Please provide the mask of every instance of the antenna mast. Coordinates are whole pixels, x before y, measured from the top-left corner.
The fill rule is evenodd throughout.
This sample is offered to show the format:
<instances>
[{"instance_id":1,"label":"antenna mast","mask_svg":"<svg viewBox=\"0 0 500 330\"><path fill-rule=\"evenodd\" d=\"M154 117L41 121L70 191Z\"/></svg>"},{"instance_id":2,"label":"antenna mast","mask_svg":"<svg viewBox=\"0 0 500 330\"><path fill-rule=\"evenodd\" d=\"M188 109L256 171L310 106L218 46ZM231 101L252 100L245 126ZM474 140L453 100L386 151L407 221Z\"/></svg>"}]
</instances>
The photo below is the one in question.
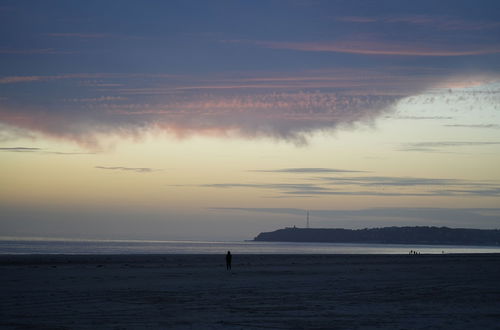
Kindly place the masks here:
<instances>
[{"instance_id":1,"label":"antenna mast","mask_svg":"<svg viewBox=\"0 0 500 330\"><path fill-rule=\"evenodd\" d=\"M307 229L309 229L309 211L307 211Z\"/></svg>"}]
</instances>

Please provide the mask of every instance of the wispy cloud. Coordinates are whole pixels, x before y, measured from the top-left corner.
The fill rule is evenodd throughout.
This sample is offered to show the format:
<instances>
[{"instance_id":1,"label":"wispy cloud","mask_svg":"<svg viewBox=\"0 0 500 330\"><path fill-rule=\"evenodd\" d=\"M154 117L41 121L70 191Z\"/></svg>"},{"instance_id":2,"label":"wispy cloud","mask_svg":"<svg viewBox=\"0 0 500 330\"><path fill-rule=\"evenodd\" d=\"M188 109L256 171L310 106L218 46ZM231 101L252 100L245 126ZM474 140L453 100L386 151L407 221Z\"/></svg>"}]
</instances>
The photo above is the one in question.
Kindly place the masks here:
<instances>
[{"instance_id":1,"label":"wispy cloud","mask_svg":"<svg viewBox=\"0 0 500 330\"><path fill-rule=\"evenodd\" d=\"M500 129L500 125L496 124L449 124L443 126L448 127L467 128L471 128L490 129Z\"/></svg>"},{"instance_id":2,"label":"wispy cloud","mask_svg":"<svg viewBox=\"0 0 500 330\"><path fill-rule=\"evenodd\" d=\"M402 15L400 16L350 16L336 17L336 20L341 22L360 23L383 23L388 24L401 23L427 27L435 29L453 31L457 30L468 31L474 31L500 28L500 22L487 20L477 20L463 19L458 17L446 16L424 15Z\"/></svg>"},{"instance_id":3,"label":"wispy cloud","mask_svg":"<svg viewBox=\"0 0 500 330\"><path fill-rule=\"evenodd\" d=\"M251 188L270 189L274 189L293 192L295 191L299 191L303 192L306 191L311 193L323 191L327 191L328 189L321 187L317 185L309 184L296 183L296 184L283 183L267 184L253 184L231 183L224 183L220 184L207 184L199 185L200 187L219 188Z\"/></svg>"},{"instance_id":4,"label":"wispy cloud","mask_svg":"<svg viewBox=\"0 0 500 330\"><path fill-rule=\"evenodd\" d=\"M95 168L103 170L120 171L124 171L140 173L149 173L153 172L160 171L159 169L147 168L142 167L138 168L130 167L114 166L108 167L110 166L95 166Z\"/></svg>"},{"instance_id":5,"label":"wispy cloud","mask_svg":"<svg viewBox=\"0 0 500 330\"><path fill-rule=\"evenodd\" d=\"M121 96L98 96L100 97L86 98L79 98L65 99L63 100L69 102L86 103L93 103L104 102L123 101L128 99L128 98Z\"/></svg>"},{"instance_id":6,"label":"wispy cloud","mask_svg":"<svg viewBox=\"0 0 500 330\"><path fill-rule=\"evenodd\" d=\"M87 73L83 72L81 73L62 74L54 75L44 75L8 76L0 77L0 83L3 84L24 83L31 82L43 82L67 79L85 79L89 80L94 79L120 79L124 80L135 79L141 80L170 79L178 77L178 76L166 74L123 74L100 72L102 73ZM119 87L124 84L108 83L100 81L93 84L87 81L88 85L92 87L100 86L101 87Z\"/></svg>"},{"instance_id":7,"label":"wispy cloud","mask_svg":"<svg viewBox=\"0 0 500 330\"><path fill-rule=\"evenodd\" d=\"M131 95L154 95L187 93L192 92L215 93L237 93L254 94L255 92L266 93L270 90L286 92L292 91L319 90L325 91L341 90L343 95L402 95L406 96L434 81L436 72L430 72L426 70L420 70L416 73L412 68L396 67L386 68L382 70L347 68L339 69L307 70L289 73L277 72L260 73L250 72L238 74L237 76L228 74L216 74L209 77L203 76L198 77L167 75L163 77L159 75L139 76L140 75L127 77L130 85L132 79L164 79L162 83L153 86L129 86L117 89L108 89Z\"/></svg>"},{"instance_id":8,"label":"wispy cloud","mask_svg":"<svg viewBox=\"0 0 500 330\"><path fill-rule=\"evenodd\" d=\"M9 84L22 83L37 82L57 80L66 79L83 79L98 78L103 77L103 74L88 74L82 73L84 74L76 74L54 75L47 75L41 76L43 75L21 76L8 76L0 78L0 84Z\"/></svg>"},{"instance_id":9,"label":"wispy cloud","mask_svg":"<svg viewBox=\"0 0 500 330\"><path fill-rule=\"evenodd\" d=\"M0 147L0 151L9 152L37 152L42 150L43 149L31 147Z\"/></svg>"},{"instance_id":10,"label":"wispy cloud","mask_svg":"<svg viewBox=\"0 0 500 330\"><path fill-rule=\"evenodd\" d=\"M6 76L8 77L4 77L0 78L0 84L9 84L18 83L31 82L43 80L43 78L39 76Z\"/></svg>"},{"instance_id":11,"label":"wispy cloud","mask_svg":"<svg viewBox=\"0 0 500 330\"><path fill-rule=\"evenodd\" d=\"M386 118L389 118L401 120L448 120L453 119L453 117L445 116L405 116L396 115L392 116L386 116ZM449 125L444 125L447 126Z\"/></svg>"},{"instance_id":12,"label":"wispy cloud","mask_svg":"<svg viewBox=\"0 0 500 330\"><path fill-rule=\"evenodd\" d=\"M432 152L440 152L444 149L450 148L465 147L480 147L500 145L500 142L494 141L434 141L430 142L420 142L403 144L399 150L402 151Z\"/></svg>"},{"instance_id":13,"label":"wispy cloud","mask_svg":"<svg viewBox=\"0 0 500 330\"><path fill-rule=\"evenodd\" d=\"M45 151L43 152L47 154L60 155L87 155L96 154L93 152L70 152L52 151Z\"/></svg>"},{"instance_id":14,"label":"wispy cloud","mask_svg":"<svg viewBox=\"0 0 500 330\"><path fill-rule=\"evenodd\" d=\"M334 177L330 177L310 178L315 183L219 183L198 185L198 187L209 188L231 189L238 188L246 188L260 190L271 190L279 196L284 197L288 196L305 197L336 195L357 196L418 196L422 197L431 196L500 196L500 183L496 182L489 182L436 178L397 177L367 176L347 177L338 176ZM311 174L307 172L303 174Z\"/></svg>"},{"instance_id":15,"label":"wispy cloud","mask_svg":"<svg viewBox=\"0 0 500 330\"><path fill-rule=\"evenodd\" d=\"M53 151L41 148L35 147L0 147L0 151L7 152L33 153L51 154L56 155L83 155L92 154L94 153L84 152L73 152L57 151Z\"/></svg>"},{"instance_id":16,"label":"wispy cloud","mask_svg":"<svg viewBox=\"0 0 500 330\"><path fill-rule=\"evenodd\" d=\"M364 172L366 171L350 170L341 169L325 168L285 168L283 169L261 170L251 170L251 172L258 172L281 173L295 173L302 174L307 173L305 174L327 173L347 173Z\"/></svg>"},{"instance_id":17,"label":"wispy cloud","mask_svg":"<svg viewBox=\"0 0 500 330\"><path fill-rule=\"evenodd\" d=\"M484 188L462 189L451 189L437 190L433 192L436 194L446 196L500 196L500 187L493 187L489 188Z\"/></svg>"},{"instance_id":18,"label":"wispy cloud","mask_svg":"<svg viewBox=\"0 0 500 330\"><path fill-rule=\"evenodd\" d=\"M228 40L224 42L241 43L245 43L267 48L276 49L292 50L310 52L326 52L345 53L367 55L415 56L429 56L442 57L465 56L480 55L500 53L500 46L494 44L461 46L451 45L420 43L411 43L379 41L338 41L297 42L270 41L250 40Z\"/></svg>"},{"instance_id":19,"label":"wispy cloud","mask_svg":"<svg viewBox=\"0 0 500 330\"><path fill-rule=\"evenodd\" d=\"M443 186L471 184L470 182L461 180L453 179L431 178L401 177L368 176L360 176L358 177L324 177L320 179L335 185L343 185L347 184L350 185L373 186L413 186Z\"/></svg>"}]
</instances>

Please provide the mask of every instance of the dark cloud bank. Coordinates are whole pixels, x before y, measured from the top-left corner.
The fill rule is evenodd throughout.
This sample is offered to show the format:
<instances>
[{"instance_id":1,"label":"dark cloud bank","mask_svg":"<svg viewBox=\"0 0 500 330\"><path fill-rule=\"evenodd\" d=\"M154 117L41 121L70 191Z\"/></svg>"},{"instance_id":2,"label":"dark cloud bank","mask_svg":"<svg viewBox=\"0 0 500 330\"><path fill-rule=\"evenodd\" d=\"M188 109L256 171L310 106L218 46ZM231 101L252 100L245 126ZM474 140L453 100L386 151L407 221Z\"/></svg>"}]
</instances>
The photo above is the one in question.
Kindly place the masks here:
<instances>
[{"instance_id":1,"label":"dark cloud bank","mask_svg":"<svg viewBox=\"0 0 500 330\"><path fill-rule=\"evenodd\" d=\"M198 1L197 7L206 12L202 20L197 20L190 7L171 2L147 6L131 2L103 7L93 1L58 7L58 15L72 17L70 21L49 19L54 13L54 6L29 1L0 18L7 44L0 48L0 59L4 65L0 72L0 124L30 132L73 141L88 148L99 148L103 137L111 136L136 138L150 131L161 131L180 137L195 135L277 139L303 145L311 133L323 130L333 131L371 123L379 117L391 115L395 103L403 98L419 94L447 82L479 81L490 82L499 79L500 26L497 22L499 6L493 0L472 6L457 1L421 2L409 7L405 2L393 1L390 6L369 6L361 14L357 3L320 1L300 9L291 2L269 2L264 7L236 1L230 8L225 3ZM95 28L87 25L88 18L83 15L92 2L102 12L94 16ZM22 134L20 130L12 129L9 134ZM223 18L212 13L224 11ZM28 20L29 14L41 19ZM144 11L144 15L134 15L138 10ZM491 94L476 97L497 97Z\"/></svg>"}]
</instances>

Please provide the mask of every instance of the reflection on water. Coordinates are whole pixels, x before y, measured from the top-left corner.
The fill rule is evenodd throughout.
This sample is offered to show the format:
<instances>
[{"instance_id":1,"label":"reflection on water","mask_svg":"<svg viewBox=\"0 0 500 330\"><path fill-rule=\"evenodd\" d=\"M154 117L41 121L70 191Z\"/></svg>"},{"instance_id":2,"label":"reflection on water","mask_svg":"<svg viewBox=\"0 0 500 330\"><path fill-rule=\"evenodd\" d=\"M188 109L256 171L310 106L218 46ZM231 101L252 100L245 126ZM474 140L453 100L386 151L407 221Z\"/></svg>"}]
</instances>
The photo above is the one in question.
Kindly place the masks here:
<instances>
[{"instance_id":1,"label":"reflection on water","mask_svg":"<svg viewBox=\"0 0 500 330\"><path fill-rule=\"evenodd\" d=\"M423 254L458 253L500 253L500 247L482 246L419 245L375 244L336 243L300 243L278 242L212 242L190 241L140 241L80 240L28 239L0 238L0 254L221 254L229 250L233 253L240 254L408 254L410 250L416 251Z\"/></svg>"}]
</instances>

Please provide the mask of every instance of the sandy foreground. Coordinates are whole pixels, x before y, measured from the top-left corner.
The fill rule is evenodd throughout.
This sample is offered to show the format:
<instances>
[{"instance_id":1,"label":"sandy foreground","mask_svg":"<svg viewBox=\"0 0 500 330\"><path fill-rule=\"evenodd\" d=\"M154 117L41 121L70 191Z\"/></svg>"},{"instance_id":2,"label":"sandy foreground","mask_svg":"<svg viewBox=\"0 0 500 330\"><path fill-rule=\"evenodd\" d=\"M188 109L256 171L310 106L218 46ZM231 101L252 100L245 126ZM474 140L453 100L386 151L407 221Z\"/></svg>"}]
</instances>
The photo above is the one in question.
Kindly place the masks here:
<instances>
[{"instance_id":1,"label":"sandy foreground","mask_svg":"<svg viewBox=\"0 0 500 330\"><path fill-rule=\"evenodd\" d=\"M262 255L233 255L233 269L230 273L225 269L224 254L218 255L182 255L46 256L0 256L0 328L7 329L272 329L500 329L500 255Z\"/></svg>"}]
</instances>

